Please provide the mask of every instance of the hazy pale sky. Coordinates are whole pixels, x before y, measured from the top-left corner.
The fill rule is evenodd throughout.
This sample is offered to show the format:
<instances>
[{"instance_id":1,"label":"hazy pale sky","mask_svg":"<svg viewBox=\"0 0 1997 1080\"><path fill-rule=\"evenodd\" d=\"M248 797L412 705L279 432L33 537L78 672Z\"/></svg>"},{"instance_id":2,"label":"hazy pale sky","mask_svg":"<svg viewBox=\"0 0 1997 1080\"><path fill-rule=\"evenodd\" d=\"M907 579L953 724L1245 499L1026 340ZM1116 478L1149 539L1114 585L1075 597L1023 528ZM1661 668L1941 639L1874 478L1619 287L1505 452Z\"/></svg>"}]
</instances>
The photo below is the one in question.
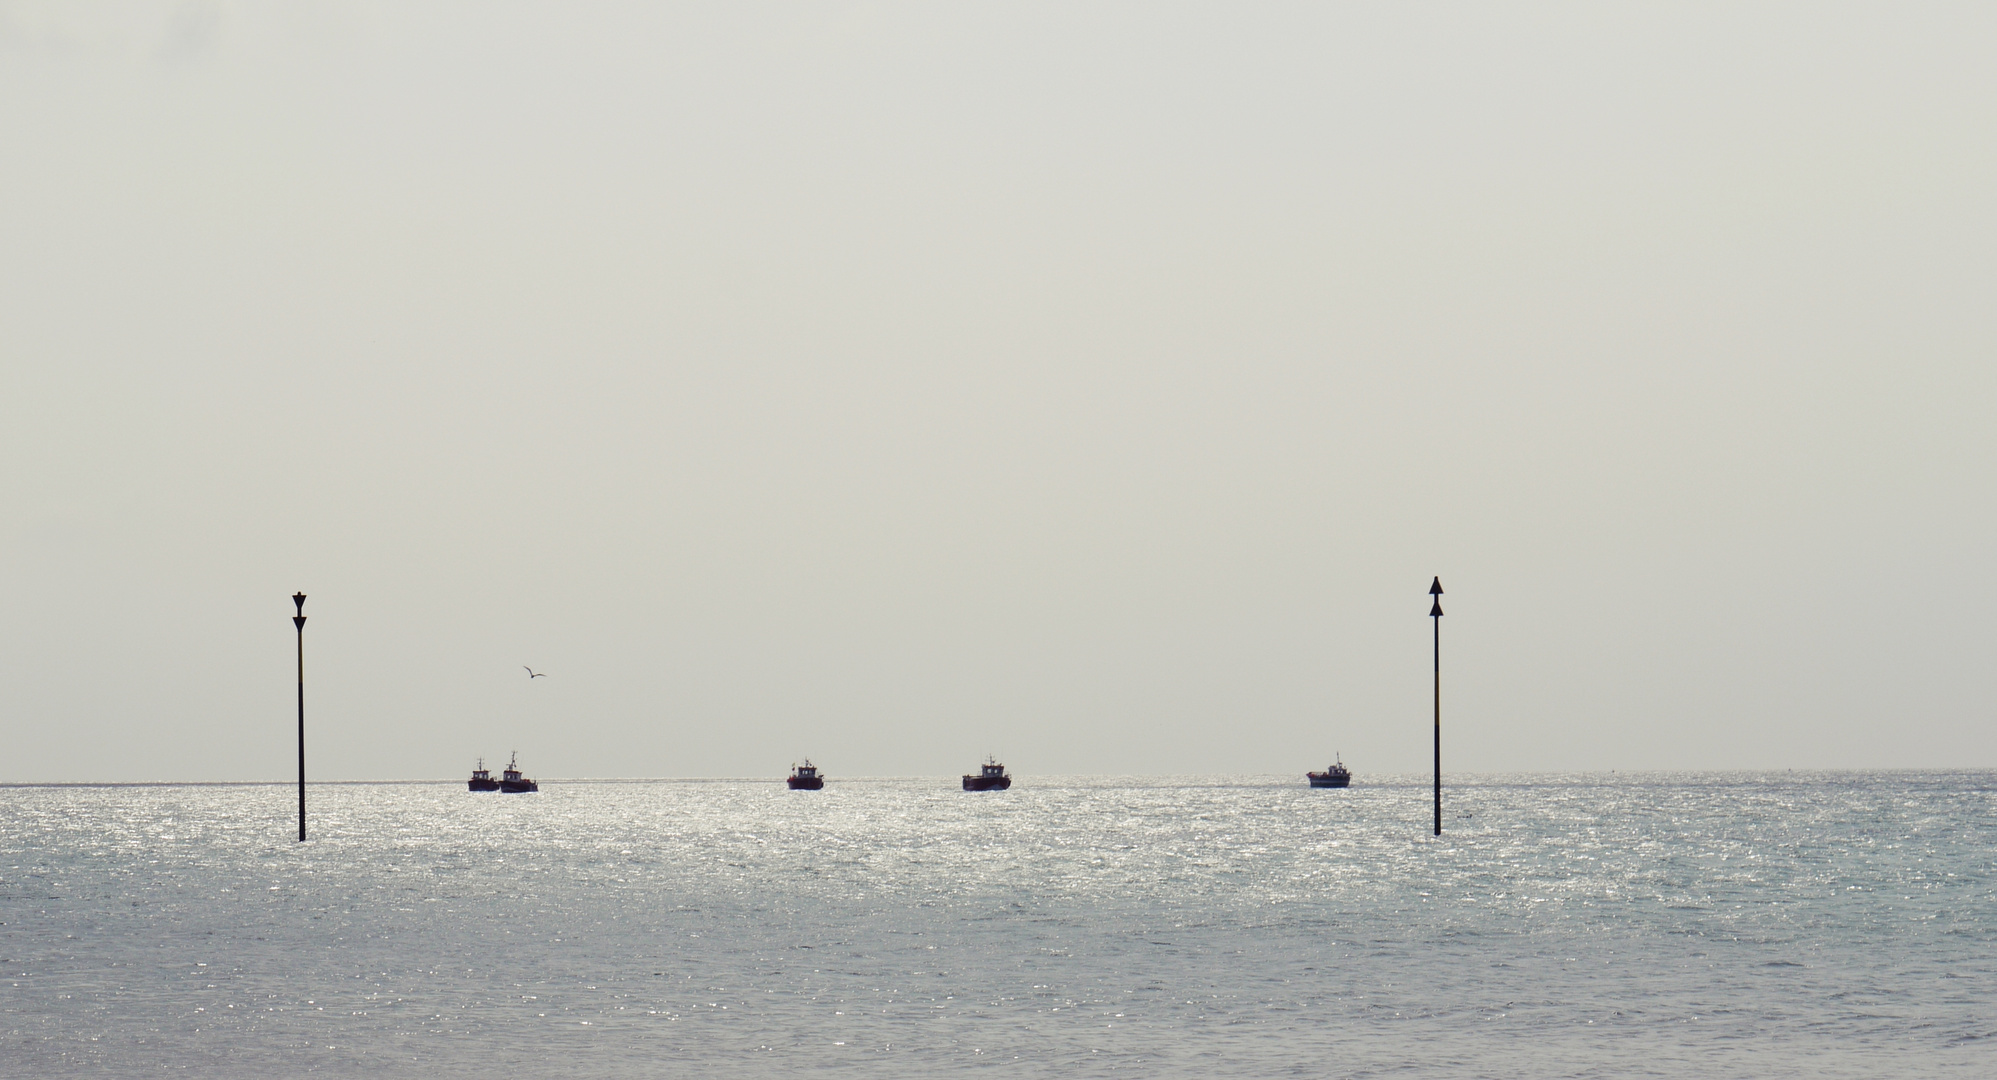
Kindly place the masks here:
<instances>
[{"instance_id":1,"label":"hazy pale sky","mask_svg":"<svg viewBox=\"0 0 1997 1080\"><path fill-rule=\"evenodd\" d=\"M832 775L957 774L994 752L1020 773L1294 772L1343 756L1362 777L1428 768L1431 575L1444 581L1445 755L1451 771L1997 765L1997 510L1997 7L1987 4L517 4L481 3L0 3L0 781L282 779L293 771L293 590L305 591L312 773L317 778L450 777L515 750L534 776L775 775L808 754Z\"/></svg>"}]
</instances>

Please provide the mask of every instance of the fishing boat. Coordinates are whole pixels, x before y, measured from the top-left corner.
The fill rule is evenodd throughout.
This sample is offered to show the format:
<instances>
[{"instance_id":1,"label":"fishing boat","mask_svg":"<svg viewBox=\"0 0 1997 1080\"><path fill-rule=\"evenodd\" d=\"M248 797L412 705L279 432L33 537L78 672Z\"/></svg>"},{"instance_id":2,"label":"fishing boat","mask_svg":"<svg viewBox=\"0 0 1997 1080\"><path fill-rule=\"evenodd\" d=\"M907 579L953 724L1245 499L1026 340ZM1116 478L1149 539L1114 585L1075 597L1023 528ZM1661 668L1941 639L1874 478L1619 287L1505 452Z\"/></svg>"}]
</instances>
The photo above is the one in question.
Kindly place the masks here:
<instances>
[{"instance_id":1,"label":"fishing boat","mask_svg":"<svg viewBox=\"0 0 1997 1080\"><path fill-rule=\"evenodd\" d=\"M1335 760L1334 764L1322 772L1306 772L1310 786L1314 788L1344 788L1349 786L1351 774L1349 770L1343 766L1341 761Z\"/></svg>"},{"instance_id":2,"label":"fishing boat","mask_svg":"<svg viewBox=\"0 0 1997 1080\"><path fill-rule=\"evenodd\" d=\"M981 773L974 775L967 774L962 777L963 791L981 791L1008 790L1012 779L1006 774L1004 765L996 762L995 758L988 758L981 768Z\"/></svg>"},{"instance_id":3,"label":"fishing boat","mask_svg":"<svg viewBox=\"0 0 1997 1080\"><path fill-rule=\"evenodd\" d=\"M505 793L525 793L538 791L538 785L534 780L525 778L517 767L517 750L511 762L503 771L499 786L499 790Z\"/></svg>"},{"instance_id":4,"label":"fishing boat","mask_svg":"<svg viewBox=\"0 0 1997 1080\"><path fill-rule=\"evenodd\" d=\"M792 774L787 778L788 787L793 790L821 790L824 785L824 779L813 764L808 759L801 765L794 765Z\"/></svg>"},{"instance_id":5,"label":"fishing boat","mask_svg":"<svg viewBox=\"0 0 1997 1080\"><path fill-rule=\"evenodd\" d=\"M472 771L468 786L470 792L488 792L500 790L500 782L492 778L489 772L484 766L481 757L476 768Z\"/></svg>"}]
</instances>

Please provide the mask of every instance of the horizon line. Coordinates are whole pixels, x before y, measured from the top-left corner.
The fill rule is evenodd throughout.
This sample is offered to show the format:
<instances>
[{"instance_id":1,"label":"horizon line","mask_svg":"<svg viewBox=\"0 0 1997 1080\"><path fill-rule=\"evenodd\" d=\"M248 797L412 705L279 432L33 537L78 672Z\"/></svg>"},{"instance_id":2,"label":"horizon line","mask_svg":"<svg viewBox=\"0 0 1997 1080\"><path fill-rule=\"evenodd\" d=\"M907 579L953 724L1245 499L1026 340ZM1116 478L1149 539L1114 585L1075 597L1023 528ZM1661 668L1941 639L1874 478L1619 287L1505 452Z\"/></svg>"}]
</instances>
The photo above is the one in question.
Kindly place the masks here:
<instances>
[{"instance_id":1,"label":"horizon line","mask_svg":"<svg viewBox=\"0 0 1997 1080\"><path fill-rule=\"evenodd\" d=\"M1917 773L1966 774L1997 772L1997 766L1956 766L1950 767L1842 768L1746 767L1721 769L1569 770L1455 773L1467 783L1488 784L1489 778L1503 776L1516 778L1699 775L1715 776L1795 773L1872 775ZM91 781L0 781L0 789L71 788L296 787L298 780ZM779 783L784 775L724 775L604 777L552 777L539 782L561 784L713 783ZM1290 773L1053 773L1033 775L1046 780L1107 779L1139 779L1150 780L1290 777ZM411 786L464 784L464 778L308 779L307 786ZM845 782L868 782L955 779L957 774L888 774L843 776ZM1429 781L1428 773L1381 773L1373 784L1355 786L1386 786Z\"/></svg>"}]
</instances>

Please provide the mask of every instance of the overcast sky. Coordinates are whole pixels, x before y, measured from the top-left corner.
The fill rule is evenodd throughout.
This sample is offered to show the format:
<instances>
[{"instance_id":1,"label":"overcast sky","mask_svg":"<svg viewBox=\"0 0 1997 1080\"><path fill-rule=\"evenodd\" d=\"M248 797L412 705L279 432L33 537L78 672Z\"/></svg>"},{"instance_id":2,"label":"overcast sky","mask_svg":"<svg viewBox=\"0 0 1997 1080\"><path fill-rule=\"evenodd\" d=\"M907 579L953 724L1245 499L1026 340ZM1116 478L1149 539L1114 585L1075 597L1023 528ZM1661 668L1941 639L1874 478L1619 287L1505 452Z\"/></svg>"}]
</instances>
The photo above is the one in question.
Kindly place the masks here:
<instances>
[{"instance_id":1,"label":"overcast sky","mask_svg":"<svg viewBox=\"0 0 1997 1080\"><path fill-rule=\"evenodd\" d=\"M506 4L0 2L0 781L284 779L294 769L292 591L305 591L311 769L316 778L452 777L516 749L533 776L776 775L807 754L834 776L956 774L997 753L1018 773L1299 773L1341 754L1361 778L1427 770L1430 726L1429 579L1442 576L1445 764L1461 771L1997 766L1997 362L1997 6L1975 4Z\"/></svg>"}]
</instances>

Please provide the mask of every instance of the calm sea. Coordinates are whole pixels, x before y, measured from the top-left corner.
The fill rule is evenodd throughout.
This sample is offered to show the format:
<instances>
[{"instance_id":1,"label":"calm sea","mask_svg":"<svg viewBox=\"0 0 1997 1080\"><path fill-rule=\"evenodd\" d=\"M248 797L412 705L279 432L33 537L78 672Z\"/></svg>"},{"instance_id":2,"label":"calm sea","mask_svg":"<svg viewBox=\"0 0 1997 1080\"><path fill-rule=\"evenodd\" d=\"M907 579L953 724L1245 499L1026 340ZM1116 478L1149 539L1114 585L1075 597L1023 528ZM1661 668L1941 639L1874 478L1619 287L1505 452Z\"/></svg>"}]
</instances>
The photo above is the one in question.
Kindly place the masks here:
<instances>
[{"instance_id":1,"label":"calm sea","mask_svg":"<svg viewBox=\"0 0 1997 1080\"><path fill-rule=\"evenodd\" d=\"M1425 779L1360 777L1349 791L1311 791L1297 778L1024 778L1007 794L964 794L953 778L849 780L835 774L824 792L791 792L769 781L546 782L538 795L469 794L460 783L314 786L313 840L295 843L294 788L193 786L0 788L0 1074L9 1075L341 1076L770 1076L794 1072L909 1077L982 1070L1044 1076L1761 1077L1997 1076L1997 772L1521 776L1452 786L1446 836L1429 837Z\"/></svg>"}]
</instances>

